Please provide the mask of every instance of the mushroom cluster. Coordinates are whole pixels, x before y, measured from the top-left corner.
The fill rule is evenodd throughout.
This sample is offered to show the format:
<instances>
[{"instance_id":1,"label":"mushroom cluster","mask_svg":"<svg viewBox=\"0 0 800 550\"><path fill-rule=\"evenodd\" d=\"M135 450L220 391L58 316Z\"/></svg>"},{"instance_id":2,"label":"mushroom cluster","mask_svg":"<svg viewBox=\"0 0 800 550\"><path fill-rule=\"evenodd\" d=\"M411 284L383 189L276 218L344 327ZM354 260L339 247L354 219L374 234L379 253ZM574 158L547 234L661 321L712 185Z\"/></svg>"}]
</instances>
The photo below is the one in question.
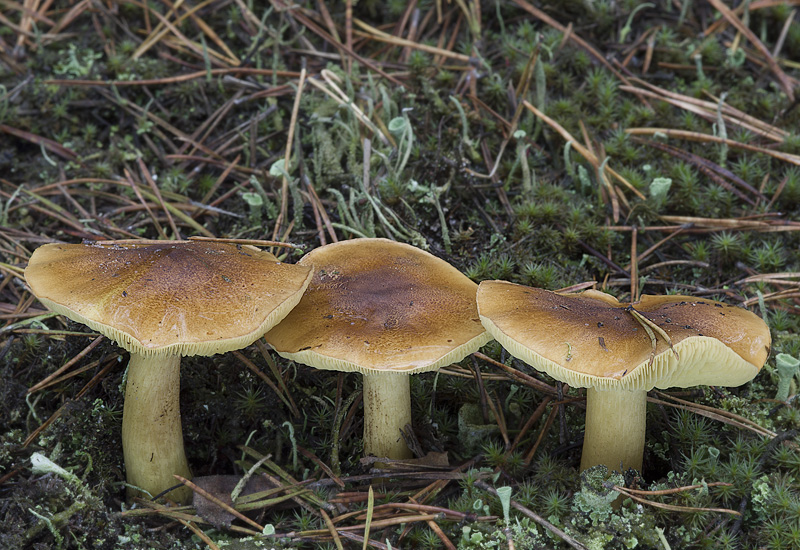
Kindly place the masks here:
<instances>
[{"instance_id":1,"label":"mushroom cluster","mask_svg":"<svg viewBox=\"0 0 800 550\"><path fill-rule=\"evenodd\" d=\"M279 262L272 254L252 247L201 241L140 241L111 244L47 244L35 250L25 271L26 281L34 295L51 310L84 324L115 341L130 353L123 416L122 436L125 466L130 496L143 491L155 495L175 485L173 474L191 477L183 446L179 399L181 356L209 356L245 347L259 338L295 306L311 280L312 268ZM186 501L192 493L183 487L170 495L176 501Z\"/></svg>"},{"instance_id":2,"label":"mushroom cluster","mask_svg":"<svg viewBox=\"0 0 800 550\"><path fill-rule=\"evenodd\" d=\"M624 305L610 295L593 290L575 294L563 294L500 281L485 281L480 284L477 299L481 320L491 335L514 356L570 386L587 388L586 423L581 470L603 463L611 471L631 468L641 471L645 434L646 392L653 388L686 387L705 384L712 385L738 386L752 379L765 363L770 351L770 332L763 320L747 310L715 301L684 296L642 296L640 301Z\"/></svg>"},{"instance_id":3,"label":"mushroom cluster","mask_svg":"<svg viewBox=\"0 0 800 550\"><path fill-rule=\"evenodd\" d=\"M410 373L430 371L460 360L495 337L512 355L574 387L587 387L586 427L581 469L604 463L610 470L641 469L645 435L646 394L649 389L713 384L735 386L753 379L769 356L770 334L765 322L746 310L718 302L684 296L644 296L637 302L625 305L606 293L590 290L576 294L557 293L500 281L485 281L477 285L447 262L415 247L386 239L362 238L322 246L307 254L295 265L281 263L272 255L253 247L201 241L145 241L121 244L45 245L35 251L24 274L32 291L47 307L103 333L130 352L123 423L123 445L129 486L155 494L173 485L173 474L190 477L183 449L178 398L180 356L211 355L244 347L263 335L280 356L317 368L363 374L364 453L397 459L412 457L401 433L411 421Z\"/></svg>"}]
</instances>

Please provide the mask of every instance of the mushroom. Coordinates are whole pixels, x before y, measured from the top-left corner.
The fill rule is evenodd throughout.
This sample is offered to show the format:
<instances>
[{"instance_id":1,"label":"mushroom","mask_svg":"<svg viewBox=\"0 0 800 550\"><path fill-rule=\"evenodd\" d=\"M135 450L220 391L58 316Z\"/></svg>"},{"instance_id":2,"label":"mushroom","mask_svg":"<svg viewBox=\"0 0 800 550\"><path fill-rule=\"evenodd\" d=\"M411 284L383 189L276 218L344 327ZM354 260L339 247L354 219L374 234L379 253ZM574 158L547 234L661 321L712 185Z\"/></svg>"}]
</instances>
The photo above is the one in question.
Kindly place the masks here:
<instances>
[{"instance_id":1,"label":"mushroom","mask_svg":"<svg viewBox=\"0 0 800 550\"><path fill-rule=\"evenodd\" d=\"M85 324L113 340L130 353L122 427L123 450L130 496L137 495L139 488L155 496L175 484L174 474L191 477L184 452L179 407L180 357L195 355L208 356L245 347L260 337L296 305L311 279L311 268L279 262L272 254L252 247L200 241L126 241L107 244L47 244L35 250L25 271L25 278L34 295L48 308L71 319ZM173 498L184 502L192 493L184 487Z\"/></svg>"},{"instance_id":2,"label":"mushroom","mask_svg":"<svg viewBox=\"0 0 800 550\"><path fill-rule=\"evenodd\" d=\"M685 296L644 296L634 304L622 304L610 295L592 289L576 294L562 294L500 281L485 281L480 284L477 299L481 320L487 329L512 355L574 387L586 387L586 423L581 470L603 463L611 471L631 468L641 471L645 436L646 393L653 388L686 387L704 384L738 386L752 379L764 364L769 354L771 340L769 330L761 318L746 310L715 301Z\"/></svg>"},{"instance_id":3,"label":"mushroom","mask_svg":"<svg viewBox=\"0 0 800 550\"><path fill-rule=\"evenodd\" d=\"M319 247L302 258L298 264L314 267L315 275L300 303L284 320L266 334L265 338L281 356L316 368L349 372L356 371L363 374L364 428L364 454L397 459L411 458L411 454L401 436L402 428L411 421L410 374L434 370L463 358L491 339L480 323L475 304L477 285L445 261L412 246L384 239L366 238L339 242Z\"/></svg>"}]
</instances>

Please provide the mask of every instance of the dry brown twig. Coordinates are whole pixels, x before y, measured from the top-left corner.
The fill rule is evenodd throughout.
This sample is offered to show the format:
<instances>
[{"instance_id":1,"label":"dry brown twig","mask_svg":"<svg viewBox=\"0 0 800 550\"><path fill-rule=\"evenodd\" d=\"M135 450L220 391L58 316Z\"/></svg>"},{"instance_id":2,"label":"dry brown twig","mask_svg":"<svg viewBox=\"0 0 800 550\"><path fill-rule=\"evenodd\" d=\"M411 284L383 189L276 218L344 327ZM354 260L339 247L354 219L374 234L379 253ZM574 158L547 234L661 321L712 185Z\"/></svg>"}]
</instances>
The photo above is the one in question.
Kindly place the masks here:
<instances>
[{"instance_id":1,"label":"dry brown twig","mask_svg":"<svg viewBox=\"0 0 800 550\"><path fill-rule=\"evenodd\" d=\"M776 437L777 433L761 426L757 423L734 413L708 406L690 402L660 391L654 391L655 394L664 399L659 399L648 396L648 402L660 404L676 408L690 411L696 414L710 418L733 426L737 428L751 431L761 436L771 439Z\"/></svg>"},{"instance_id":2,"label":"dry brown twig","mask_svg":"<svg viewBox=\"0 0 800 550\"><path fill-rule=\"evenodd\" d=\"M620 90L648 96L662 100L699 115L708 120L716 121L718 111L726 123L744 128L759 136L780 142L789 135L787 131L765 122L734 107L717 97L707 94L714 101L708 101L672 91L655 85L647 81L632 77L631 82L637 86L621 85Z\"/></svg>"},{"instance_id":3,"label":"dry brown twig","mask_svg":"<svg viewBox=\"0 0 800 550\"><path fill-rule=\"evenodd\" d=\"M705 143L719 143L735 148L765 154L788 163L800 166L800 156L740 142L730 139L692 131L664 128L627 128L626 133L633 135L661 135L672 138L683 139Z\"/></svg>"},{"instance_id":4,"label":"dry brown twig","mask_svg":"<svg viewBox=\"0 0 800 550\"><path fill-rule=\"evenodd\" d=\"M274 226L273 236L274 241L287 217L288 209L289 182L287 176L290 170L291 156L300 103L306 79L306 70L303 68L298 82L296 95L291 114L283 161L284 161L284 173L282 177L280 211Z\"/></svg>"},{"instance_id":5,"label":"dry brown twig","mask_svg":"<svg viewBox=\"0 0 800 550\"><path fill-rule=\"evenodd\" d=\"M654 507L676 512L689 513L714 512L728 514L736 516L741 516L740 512L734 510L722 508L711 508L691 507L672 505L646 499L643 498L636 493L624 487L614 485L609 487L622 495L640 503ZM710 486L713 484L707 484Z\"/></svg>"},{"instance_id":6,"label":"dry brown twig","mask_svg":"<svg viewBox=\"0 0 800 550\"><path fill-rule=\"evenodd\" d=\"M786 94L789 101L793 102L795 98L794 91L795 82L786 74L763 43L759 39L721 0L708 0L719 13L745 37L763 56L770 69L774 74L783 90Z\"/></svg>"}]
</instances>

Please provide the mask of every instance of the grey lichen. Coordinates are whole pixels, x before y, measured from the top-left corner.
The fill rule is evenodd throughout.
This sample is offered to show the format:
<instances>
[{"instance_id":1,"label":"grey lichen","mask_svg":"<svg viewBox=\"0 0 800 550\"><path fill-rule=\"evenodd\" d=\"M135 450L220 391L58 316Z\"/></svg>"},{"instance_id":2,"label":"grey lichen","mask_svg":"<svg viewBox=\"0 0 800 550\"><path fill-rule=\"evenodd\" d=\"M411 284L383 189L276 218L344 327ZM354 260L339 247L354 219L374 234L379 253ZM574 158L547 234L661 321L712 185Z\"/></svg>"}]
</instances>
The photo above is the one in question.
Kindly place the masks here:
<instances>
[{"instance_id":1,"label":"grey lichen","mask_svg":"<svg viewBox=\"0 0 800 550\"><path fill-rule=\"evenodd\" d=\"M573 511L587 514L593 525L606 521L613 512L612 504L620 495L610 487L613 485L624 486L624 477L616 472L609 475L607 467L602 464L583 471L581 477L581 491L575 495L573 503Z\"/></svg>"}]
</instances>

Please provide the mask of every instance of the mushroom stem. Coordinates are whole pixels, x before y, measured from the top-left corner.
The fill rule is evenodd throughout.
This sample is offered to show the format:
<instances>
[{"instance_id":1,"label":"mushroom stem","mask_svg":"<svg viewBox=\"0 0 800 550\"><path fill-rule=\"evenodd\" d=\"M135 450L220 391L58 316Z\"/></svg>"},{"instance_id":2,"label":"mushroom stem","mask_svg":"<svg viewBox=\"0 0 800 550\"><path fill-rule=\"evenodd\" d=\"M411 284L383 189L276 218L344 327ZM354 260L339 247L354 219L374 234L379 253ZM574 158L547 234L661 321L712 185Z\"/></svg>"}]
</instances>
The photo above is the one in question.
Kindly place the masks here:
<instances>
[{"instance_id":1,"label":"mushroom stem","mask_svg":"<svg viewBox=\"0 0 800 550\"><path fill-rule=\"evenodd\" d=\"M624 471L631 468L641 472L645 437L646 417L646 398L647 394L646 390L618 391L611 390L603 391L591 387L587 389L585 432L581 464L581 470L600 464L606 465L610 471Z\"/></svg>"},{"instance_id":2,"label":"mushroom stem","mask_svg":"<svg viewBox=\"0 0 800 550\"><path fill-rule=\"evenodd\" d=\"M184 452L179 401L180 379L180 355L146 357L140 354L131 353L128 369L122 428L122 442L128 484L145 490L154 496L178 483L173 474L192 478ZM192 491L187 487L181 487L171 492L168 497L181 503L188 502ZM128 497L139 496L139 492L129 486Z\"/></svg>"},{"instance_id":3,"label":"mushroom stem","mask_svg":"<svg viewBox=\"0 0 800 550\"><path fill-rule=\"evenodd\" d=\"M396 459L405 459L412 458L412 454L401 436L401 432L405 425L411 423L410 377L404 374L392 373L371 373L363 375L364 433L364 451L366 455Z\"/></svg>"}]
</instances>

